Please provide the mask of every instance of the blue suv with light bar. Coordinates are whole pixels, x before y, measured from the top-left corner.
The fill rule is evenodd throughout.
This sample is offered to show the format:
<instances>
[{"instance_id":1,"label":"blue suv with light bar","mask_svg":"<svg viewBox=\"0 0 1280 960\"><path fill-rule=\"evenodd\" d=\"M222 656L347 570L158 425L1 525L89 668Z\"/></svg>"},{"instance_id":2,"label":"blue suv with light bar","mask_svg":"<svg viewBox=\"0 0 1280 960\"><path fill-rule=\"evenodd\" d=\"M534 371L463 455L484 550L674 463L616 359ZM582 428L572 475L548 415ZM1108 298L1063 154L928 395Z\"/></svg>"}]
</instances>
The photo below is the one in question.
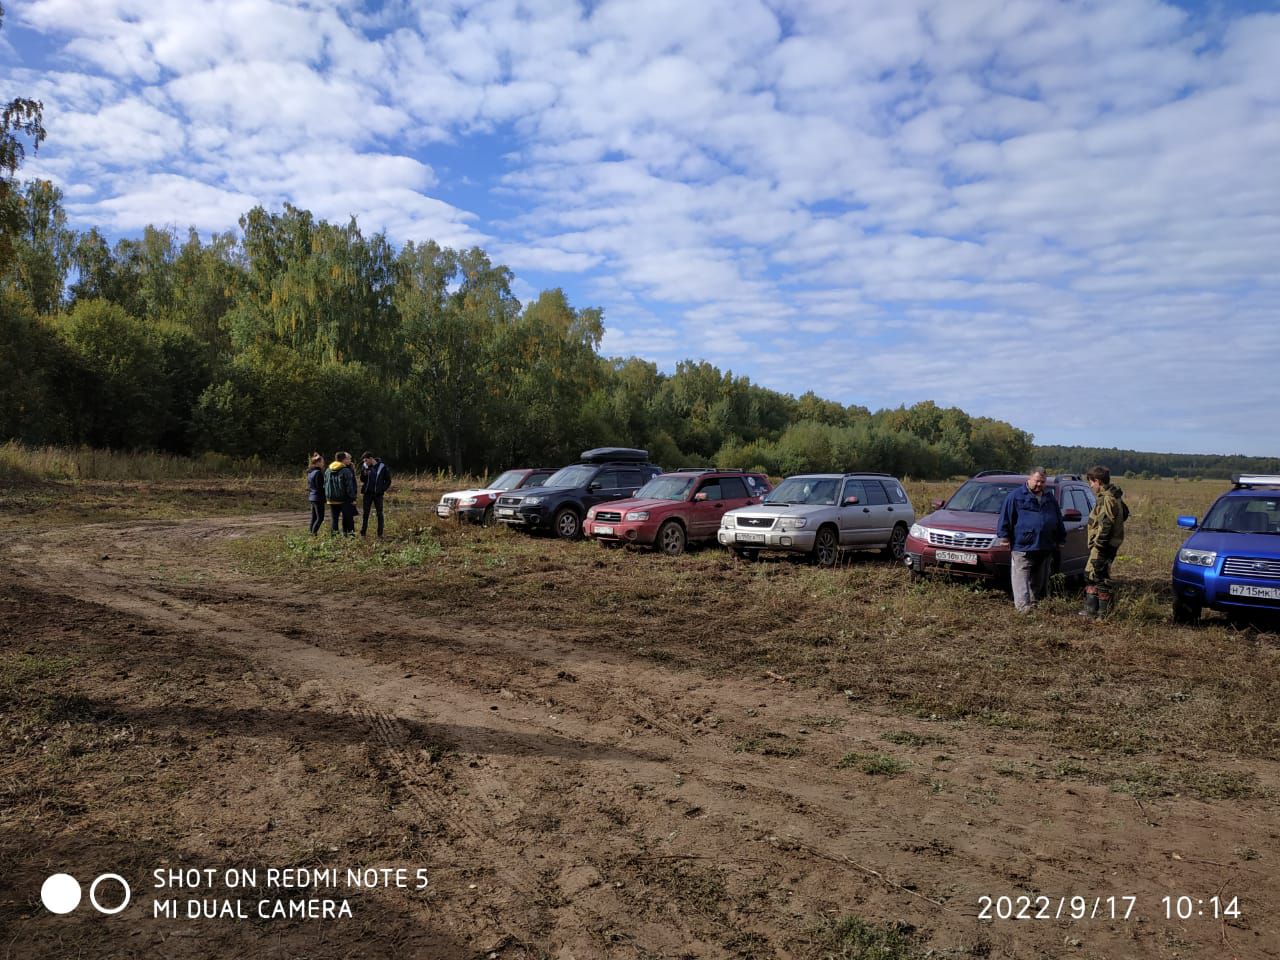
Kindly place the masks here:
<instances>
[{"instance_id":1,"label":"blue suv with light bar","mask_svg":"<svg viewBox=\"0 0 1280 960\"><path fill-rule=\"evenodd\" d=\"M1280 613L1280 475L1238 475L1233 478L1233 489L1218 497L1201 522L1195 516L1178 516L1178 525L1195 530L1179 549L1172 572L1174 622L1195 623L1204 607L1237 616L1259 613Z\"/></svg>"}]
</instances>

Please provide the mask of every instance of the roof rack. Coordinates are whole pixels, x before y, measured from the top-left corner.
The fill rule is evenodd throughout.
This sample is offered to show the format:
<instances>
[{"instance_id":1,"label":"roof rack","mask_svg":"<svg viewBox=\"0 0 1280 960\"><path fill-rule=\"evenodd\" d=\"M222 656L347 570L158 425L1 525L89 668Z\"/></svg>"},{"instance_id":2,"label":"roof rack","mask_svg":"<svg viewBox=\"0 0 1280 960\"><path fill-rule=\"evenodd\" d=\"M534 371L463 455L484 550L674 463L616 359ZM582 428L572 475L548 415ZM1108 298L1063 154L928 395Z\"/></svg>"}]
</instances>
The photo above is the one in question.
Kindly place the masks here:
<instances>
[{"instance_id":1,"label":"roof rack","mask_svg":"<svg viewBox=\"0 0 1280 960\"><path fill-rule=\"evenodd\" d=\"M1000 469L993 469L981 471L973 475L974 478L979 478L988 476L1003 475L1020 475L1015 471Z\"/></svg>"},{"instance_id":2,"label":"roof rack","mask_svg":"<svg viewBox=\"0 0 1280 960\"><path fill-rule=\"evenodd\" d=\"M892 477L892 474L883 472L869 471L847 471L844 476L867 476L888 477Z\"/></svg>"},{"instance_id":3,"label":"roof rack","mask_svg":"<svg viewBox=\"0 0 1280 960\"><path fill-rule=\"evenodd\" d=\"M1046 479L1056 482L1065 481L1080 481L1082 478L1077 474L1058 474Z\"/></svg>"},{"instance_id":4,"label":"roof rack","mask_svg":"<svg viewBox=\"0 0 1280 960\"><path fill-rule=\"evenodd\" d=\"M707 467L685 466L669 472L674 473L685 474L716 473L723 472L728 473L737 472L742 473L747 472L737 467L721 467L719 466Z\"/></svg>"},{"instance_id":5,"label":"roof rack","mask_svg":"<svg viewBox=\"0 0 1280 960\"><path fill-rule=\"evenodd\" d=\"M578 462L589 463L613 462L644 463L649 460L649 452L643 449L631 448L602 447L583 451Z\"/></svg>"},{"instance_id":6,"label":"roof rack","mask_svg":"<svg viewBox=\"0 0 1280 960\"><path fill-rule=\"evenodd\" d=\"M1236 474L1231 476L1235 488L1249 488L1261 486L1280 486L1280 475L1244 474Z\"/></svg>"}]
</instances>

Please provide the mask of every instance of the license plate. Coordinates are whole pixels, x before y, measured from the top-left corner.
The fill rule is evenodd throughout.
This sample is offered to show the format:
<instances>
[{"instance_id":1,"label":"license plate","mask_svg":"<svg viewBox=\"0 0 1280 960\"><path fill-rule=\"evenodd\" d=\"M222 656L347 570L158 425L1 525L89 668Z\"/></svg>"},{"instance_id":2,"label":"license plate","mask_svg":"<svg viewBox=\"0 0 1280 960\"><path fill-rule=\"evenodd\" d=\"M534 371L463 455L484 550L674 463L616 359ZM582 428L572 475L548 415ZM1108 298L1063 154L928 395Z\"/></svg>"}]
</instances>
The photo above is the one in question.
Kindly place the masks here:
<instances>
[{"instance_id":1,"label":"license plate","mask_svg":"<svg viewBox=\"0 0 1280 960\"><path fill-rule=\"evenodd\" d=\"M451 514L451 507L447 505L437 505L437 514L439 517L448 518Z\"/></svg>"},{"instance_id":2,"label":"license plate","mask_svg":"<svg viewBox=\"0 0 1280 960\"><path fill-rule=\"evenodd\" d=\"M1280 600L1280 588L1266 587L1247 585L1232 584L1229 588L1230 595L1252 598Z\"/></svg>"},{"instance_id":3,"label":"license plate","mask_svg":"<svg viewBox=\"0 0 1280 960\"><path fill-rule=\"evenodd\" d=\"M936 552L936 559L941 562L959 563L971 565L976 565L978 562L978 555L973 553L950 551L944 551L940 550Z\"/></svg>"},{"instance_id":4,"label":"license plate","mask_svg":"<svg viewBox=\"0 0 1280 960\"><path fill-rule=\"evenodd\" d=\"M514 508L498 508L496 512L498 516L505 517L510 517L514 516L516 512Z\"/></svg>"},{"instance_id":5,"label":"license plate","mask_svg":"<svg viewBox=\"0 0 1280 960\"><path fill-rule=\"evenodd\" d=\"M593 529L596 535L613 535L615 529L611 526L595 525Z\"/></svg>"},{"instance_id":6,"label":"license plate","mask_svg":"<svg viewBox=\"0 0 1280 960\"><path fill-rule=\"evenodd\" d=\"M763 543L767 540L764 534L752 533L737 533L735 536L735 542L742 543Z\"/></svg>"}]
</instances>

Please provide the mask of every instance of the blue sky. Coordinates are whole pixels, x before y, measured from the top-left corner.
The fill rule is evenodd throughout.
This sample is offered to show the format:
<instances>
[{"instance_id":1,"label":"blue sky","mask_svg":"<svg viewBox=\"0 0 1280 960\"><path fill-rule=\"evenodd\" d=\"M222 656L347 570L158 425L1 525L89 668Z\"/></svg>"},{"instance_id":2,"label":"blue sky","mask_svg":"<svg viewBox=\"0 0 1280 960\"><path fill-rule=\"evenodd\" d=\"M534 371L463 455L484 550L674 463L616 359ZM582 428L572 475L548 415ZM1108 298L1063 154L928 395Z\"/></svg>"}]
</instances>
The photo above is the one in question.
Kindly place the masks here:
<instances>
[{"instance_id":1,"label":"blue sky","mask_svg":"<svg viewBox=\"0 0 1280 960\"><path fill-rule=\"evenodd\" d=\"M607 355L640 355L670 370L680 358L704 359L770 387L879 408L930 399L1030 429L1039 442L1280 456L1280 82L1280 9L1272 2L1168 4L1154 0L895 0L603 0L599 2L390 2L364 6L321 0L10 0L0 41L0 97L40 97L50 138L23 171L60 184L74 226L131 236L148 224L226 231L251 205L292 203L393 239L482 246L516 273L520 298L561 285L575 305L605 308Z\"/></svg>"}]
</instances>

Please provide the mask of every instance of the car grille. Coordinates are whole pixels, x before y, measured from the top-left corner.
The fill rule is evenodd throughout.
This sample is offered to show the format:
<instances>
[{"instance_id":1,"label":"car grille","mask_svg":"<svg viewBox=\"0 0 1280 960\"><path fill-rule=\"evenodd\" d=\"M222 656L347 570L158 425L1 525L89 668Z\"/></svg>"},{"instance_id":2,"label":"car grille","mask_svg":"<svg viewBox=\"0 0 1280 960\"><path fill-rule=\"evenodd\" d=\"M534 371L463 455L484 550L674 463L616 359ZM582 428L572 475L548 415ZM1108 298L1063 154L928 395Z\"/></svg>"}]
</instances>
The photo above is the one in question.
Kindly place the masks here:
<instances>
[{"instance_id":1,"label":"car grille","mask_svg":"<svg viewBox=\"0 0 1280 960\"><path fill-rule=\"evenodd\" d=\"M622 516L621 512L611 511L597 511L595 517L596 521L601 522L612 523L621 522Z\"/></svg>"},{"instance_id":2,"label":"car grille","mask_svg":"<svg viewBox=\"0 0 1280 960\"><path fill-rule=\"evenodd\" d=\"M499 504L505 506L517 506L522 502L523 498L519 496L503 496L499 498Z\"/></svg>"},{"instance_id":3,"label":"car grille","mask_svg":"<svg viewBox=\"0 0 1280 960\"><path fill-rule=\"evenodd\" d=\"M775 518L768 517L738 516L736 519L736 526L757 529L767 529L772 527L775 522Z\"/></svg>"},{"instance_id":4,"label":"car grille","mask_svg":"<svg viewBox=\"0 0 1280 960\"><path fill-rule=\"evenodd\" d=\"M457 497L445 496L442 500L443 503L447 505L452 506L456 505L458 499Z\"/></svg>"},{"instance_id":5,"label":"car grille","mask_svg":"<svg viewBox=\"0 0 1280 960\"><path fill-rule=\"evenodd\" d=\"M1268 579L1280 579L1280 560L1270 560L1250 558L1227 557L1223 565L1223 575L1228 576Z\"/></svg>"},{"instance_id":6,"label":"car grille","mask_svg":"<svg viewBox=\"0 0 1280 960\"><path fill-rule=\"evenodd\" d=\"M990 547L995 538L988 534L972 534L970 533L929 530L929 543L934 546L953 547L960 547L970 549L984 550Z\"/></svg>"}]
</instances>

